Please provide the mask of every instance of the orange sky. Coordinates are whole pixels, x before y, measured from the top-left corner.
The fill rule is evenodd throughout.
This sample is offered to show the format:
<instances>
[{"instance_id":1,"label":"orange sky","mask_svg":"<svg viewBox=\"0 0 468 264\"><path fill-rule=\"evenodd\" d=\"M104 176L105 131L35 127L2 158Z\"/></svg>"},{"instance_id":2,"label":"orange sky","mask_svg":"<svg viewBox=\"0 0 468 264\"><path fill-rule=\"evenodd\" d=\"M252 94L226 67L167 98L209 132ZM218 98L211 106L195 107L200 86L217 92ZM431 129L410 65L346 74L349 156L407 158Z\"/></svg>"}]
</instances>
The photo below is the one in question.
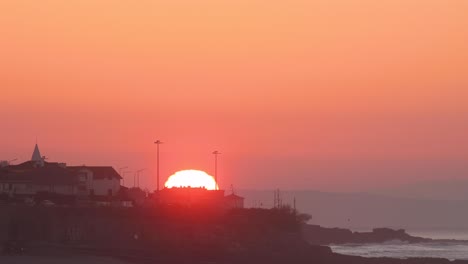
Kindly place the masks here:
<instances>
[{"instance_id":1,"label":"orange sky","mask_svg":"<svg viewBox=\"0 0 468 264\"><path fill-rule=\"evenodd\" d=\"M140 182L154 189L155 138L163 140L161 173L167 176L178 170L194 168L213 172L211 150L220 149L220 184L252 188L308 188L328 190L356 190L433 178L468 178L468 20L468 0L300 0L278 1L254 0L151 1L75 0L5 0L0 2L0 109L1 117L0 159L29 159L37 135L43 154L55 161L63 161L73 164L108 164L116 167L129 166L131 170L147 168Z\"/></svg>"}]
</instances>

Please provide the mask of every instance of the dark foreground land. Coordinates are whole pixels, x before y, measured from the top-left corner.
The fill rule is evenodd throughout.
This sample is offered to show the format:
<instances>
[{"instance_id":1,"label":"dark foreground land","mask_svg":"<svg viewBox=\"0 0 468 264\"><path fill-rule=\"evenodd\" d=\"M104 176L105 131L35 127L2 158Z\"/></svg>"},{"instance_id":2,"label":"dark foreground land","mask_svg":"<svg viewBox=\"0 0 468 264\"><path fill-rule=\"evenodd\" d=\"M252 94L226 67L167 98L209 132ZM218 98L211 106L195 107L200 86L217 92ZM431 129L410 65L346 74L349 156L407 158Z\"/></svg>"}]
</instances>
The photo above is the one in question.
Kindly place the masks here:
<instances>
[{"instance_id":1,"label":"dark foreground land","mask_svg":"<svg viewBox=\"0 0 468 264\"><path fill-rule=\"evenodd\" d=\"M329 247L312 245L305 240L302 231L303 219L289 210L273 210L253 209L235 210L227 212L204 208L162 207L147 209L80 208L7 206L1 206L0 211L0 244L5 245L14 245L22 250L6 252L15 256L0 256L0 263L92 263L116 264L121 263L241 263L245 264L274 263L308 263L405 264L468 263L463 261L452 262L442 259L415 259L403 260L384 258L377 259L347 256L332 253Z\"/></svg>"}]
</instances>

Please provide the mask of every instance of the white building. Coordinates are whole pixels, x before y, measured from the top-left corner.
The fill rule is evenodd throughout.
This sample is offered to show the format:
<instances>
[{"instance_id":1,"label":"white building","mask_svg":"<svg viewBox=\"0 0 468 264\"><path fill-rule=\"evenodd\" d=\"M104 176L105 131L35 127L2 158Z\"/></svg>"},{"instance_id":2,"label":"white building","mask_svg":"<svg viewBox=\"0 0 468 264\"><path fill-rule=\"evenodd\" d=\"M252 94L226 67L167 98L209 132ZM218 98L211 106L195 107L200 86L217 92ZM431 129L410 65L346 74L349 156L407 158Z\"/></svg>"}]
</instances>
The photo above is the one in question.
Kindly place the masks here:
<instances>
[{"instance_id":1,"label":"white building","mask_svg":"<svg viewBox=\"0 0 468 264\"><path fill-rule=\"evenodd\" d=\"M67 167L68 170L74 171L78 178L78 192L85 194L101 196L115 196L119 192L120 188L120 183L121 177L112 167L100 166L78 166L76 167Z\"/></svg>"}]
</instances>

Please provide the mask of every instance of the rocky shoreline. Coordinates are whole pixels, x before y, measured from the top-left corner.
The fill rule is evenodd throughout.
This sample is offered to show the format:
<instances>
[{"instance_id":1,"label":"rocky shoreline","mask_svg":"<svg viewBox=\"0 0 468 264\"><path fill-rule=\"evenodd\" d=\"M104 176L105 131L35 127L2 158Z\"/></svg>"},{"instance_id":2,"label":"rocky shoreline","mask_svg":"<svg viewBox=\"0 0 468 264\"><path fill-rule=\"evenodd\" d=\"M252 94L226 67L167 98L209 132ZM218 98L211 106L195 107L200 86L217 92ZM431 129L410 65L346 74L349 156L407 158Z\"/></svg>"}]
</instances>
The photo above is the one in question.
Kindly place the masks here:
<instances>
[{"instance_id":1,"label":"rocky shoreline","mask_svg":"<svg viewBox=\"0 0 468 264\"><path fill-rule=\"evenodd\" d=\"M400 241L408 243L417 243L440 242L468 242L463 240L438 239L434 239L412 236L403 229L396 230L388 228L376 228L369 232L354 232L348 229L340 228L328 228L317 225L311 225L305 224L302 230L304 239L311 244L314 245L362 244L373 243L384 243L390 241Z\"/></svg>"},{"instance_id":2,"label":"rocky shoreline","mask_svg":"<svg viewBox=\"0 0 468 264\"><path fill-rule=\"evenodd\" d=\"M340 228L328 228L317 225L303 225L303 235L305 240L314 245L346 244L380 243L388 241L397 240L410 243L416 243L429 242L433 241L432 239L412 236L407 233L404 229L395 230L387 228L376 228L369 232L354 232L348 229Z\"/></svg>"}]
</instances>

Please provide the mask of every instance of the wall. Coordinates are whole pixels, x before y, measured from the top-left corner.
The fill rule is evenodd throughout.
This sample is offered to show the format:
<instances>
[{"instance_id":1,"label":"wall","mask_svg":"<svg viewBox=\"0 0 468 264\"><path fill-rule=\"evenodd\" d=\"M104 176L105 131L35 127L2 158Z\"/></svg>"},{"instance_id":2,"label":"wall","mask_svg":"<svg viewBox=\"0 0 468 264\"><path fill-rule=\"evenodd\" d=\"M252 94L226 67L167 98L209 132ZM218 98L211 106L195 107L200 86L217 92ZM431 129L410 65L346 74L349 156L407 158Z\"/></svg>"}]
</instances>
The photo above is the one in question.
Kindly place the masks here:
<instances>
[{"instance_id":1,"label":"wall","mask_svg":"<svg viewBox=\"0 0 468 264\"><path fill-rule=\"evenodd\" d=\"M106 179L94 179L92 183L92 187L94 190L94 194L97 195L108 195L108 190L111 189L112 191L112 195L115 196L118 192L120 189L120 180L118 179L110 179L104 178Z\"/></svg>"}]
</instances>

